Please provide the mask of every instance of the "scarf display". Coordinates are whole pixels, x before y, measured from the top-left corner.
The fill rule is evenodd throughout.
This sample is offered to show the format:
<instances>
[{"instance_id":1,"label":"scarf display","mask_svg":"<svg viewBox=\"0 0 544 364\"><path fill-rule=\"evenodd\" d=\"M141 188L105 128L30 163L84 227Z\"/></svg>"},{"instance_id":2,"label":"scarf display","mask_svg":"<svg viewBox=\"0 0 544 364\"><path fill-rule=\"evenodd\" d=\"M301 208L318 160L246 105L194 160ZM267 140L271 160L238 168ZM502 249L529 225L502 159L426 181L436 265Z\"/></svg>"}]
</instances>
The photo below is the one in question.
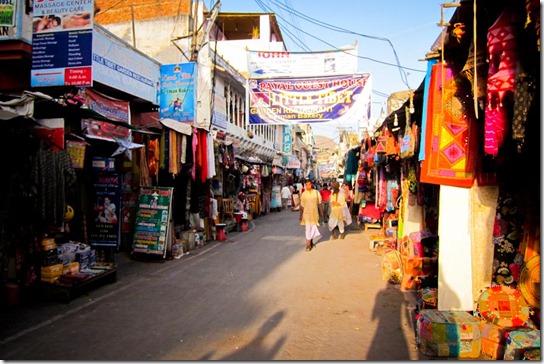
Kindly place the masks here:
<instances>
[{"instance_id":1,"label":"scarf display","mask_svg":"<svg viewBox=\"0 0 544 364\"><path fill-rule=\"evenodd\" d=\"M425 158L422 163L420 181L424 183L447 185L457 187L471 187L474 181L477 150L476 139L477 133L475 120L472 105L467 104L471 91L466 89L466 85L461 84L462 78L457 75L451 66L438 63L432 68L429 92L429 100L427 114L427 122L425 136Z\"/></svg>"}]
</instances>

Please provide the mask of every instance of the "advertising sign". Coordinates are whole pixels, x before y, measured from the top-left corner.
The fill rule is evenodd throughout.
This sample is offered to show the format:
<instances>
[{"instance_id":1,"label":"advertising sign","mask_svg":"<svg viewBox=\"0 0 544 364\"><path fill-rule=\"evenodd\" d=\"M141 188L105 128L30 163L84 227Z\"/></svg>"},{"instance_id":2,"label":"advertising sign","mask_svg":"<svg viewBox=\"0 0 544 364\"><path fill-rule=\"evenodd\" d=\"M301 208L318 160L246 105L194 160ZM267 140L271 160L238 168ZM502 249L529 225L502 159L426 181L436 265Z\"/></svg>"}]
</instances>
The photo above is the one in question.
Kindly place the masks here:
<instances>
[{"instance_id":1,"label":"advertising sign","mask_svg":"<svg viewBox=\"0 0 544 364\"><path fill-rule=\"evenodd\" d=\"M159 119L167 118L182 122L195 122L195 93L196 69L194 61L187 63L162 65L160 69L160 100Z\"/></svg>"},{"instance_id":2,"label":"advertising sign","mask_svg":"<svg viewBox=\"0 0 544 364\"><path fill-rule=\"evenodd\" d=\"M134 253L139 253L159 255L165 258L168 245L171 240L171 213L173 192L173 188L169 187L141 187L138 199L132 251Z\"/></svg>"},{"instance_id":3,"label":"advertising sign","mask_svg":"<svg viewBox=\"0 0 544 364\"><path fill-rule=\"evenodd\" d=\"M103 95L86 87L84 91L85 104L91 109L96 111L110 119L124 122L130 125L130 104L129 102L116 99ZM127 128L98 120L82 119L82 129L86 131L86 135L93 138L113 141L117 138L125 140L128 140L130 136L130 130Z\"/></svg>"},{"instance_id":4,"label":"advertising sign","mask_svg":"<svg viewBox=\"0 0 544 364\"><path fill-rule=\"evenodd\" d=\"M341 76L280 79L249 79L249 124L281 124L314 123L333 121L348 121L353 122L367 118L370 99L365 96L365 88L370 77L369 73Z\"/></svg>"},{"instance_id":5,"label":"advertising sign","mask_svg":"<svg viewBox=\"0 0 544 364\"><path fill-rule=\"evenodd\" d=\"M81 0L75 1L55 0L43 1L34 1L33 10L33 20L31 87L56 86L92 86L92 44L93 12L94 4L93 0Z\"/></svg>"},{"instance_id":6,"label":"advertising sign","mask_svg":"<svg viewBox=\"0 0 544 364\"><path fill-rule=\"evenodd\" d=\"M293 150L292 135L293 134L292 127L291 125L284 125L282 128L282 152L286 154L291 154Z\"/></svg>"},{"instance_id":7,"label":"advertising sign","mask_svg":"<svg viewBox=\"0 0 544 364\"><path fill-rule=\"evenodd\" d=\"M96 175L93 185L94 201L92 218L90 224L89 241L91 245L117 247L119 242L119 236L120 226L119 219L120 213L119 208L121 205L121 189L120 176L116 174L101 173Z\"/></svg>"},{"instance_id":8,"label":"advertising sign","mask_svg":"<svg viewBox=\"0 0 544 364\"><path fill-rule=\"evenodd\" d=\"M351 46L345 48L319 52L298 52L276 51L247 51L248 61L249 78L269 78L292 77L305 77L318 76L343 75L356 73L358 65L357 46Z\"/></svg>"}]
</instances>

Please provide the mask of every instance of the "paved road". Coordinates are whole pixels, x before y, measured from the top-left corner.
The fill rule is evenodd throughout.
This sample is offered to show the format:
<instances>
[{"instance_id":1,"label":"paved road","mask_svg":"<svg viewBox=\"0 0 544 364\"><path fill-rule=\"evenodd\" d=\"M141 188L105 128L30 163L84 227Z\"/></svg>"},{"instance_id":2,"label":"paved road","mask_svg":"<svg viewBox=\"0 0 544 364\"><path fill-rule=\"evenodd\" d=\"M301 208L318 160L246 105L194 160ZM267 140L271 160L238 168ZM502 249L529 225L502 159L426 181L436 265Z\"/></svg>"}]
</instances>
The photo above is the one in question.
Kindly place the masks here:
<instances>
[{"instance_id":1,"label":"paved road","mask_svg":"<svg viewBox=\"0 0 544 364\"><path fill-rule=\"evenodd\" d=\"M134 261L125 253L119 253L116 258L119 265L117 282L100 287L68 303L41 302L4 310L1 319L0 360L117 360L128 361L151 360L425 360L416 347L412 321L413 297L383 282L380 268L381 258L368 250L368 238L372 230L365 232L353 226L344 240L330 240L330 233L321 226L322 237L313 251L305 253L304 228L299 225L296 212L286 211L262 216L249 223L250 231L243 233L228 233L226 242L212 242L177 260L169 260L163 263Z\"/></svg>"}]
</instances>

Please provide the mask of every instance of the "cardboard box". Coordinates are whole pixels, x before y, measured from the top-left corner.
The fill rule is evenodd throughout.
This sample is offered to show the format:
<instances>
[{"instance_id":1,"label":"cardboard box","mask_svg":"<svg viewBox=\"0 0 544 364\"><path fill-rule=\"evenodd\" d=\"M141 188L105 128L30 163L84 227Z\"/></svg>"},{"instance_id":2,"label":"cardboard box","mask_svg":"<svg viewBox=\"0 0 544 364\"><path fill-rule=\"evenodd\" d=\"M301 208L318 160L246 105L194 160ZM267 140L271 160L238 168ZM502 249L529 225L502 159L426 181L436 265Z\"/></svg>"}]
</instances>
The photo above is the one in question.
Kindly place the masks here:
<instances>
[{"instance_id":1,"label":"cardboard box","mask_svg":"<svg viewBox=\"0 0 544 364\"><path fill-rule=\"evenodd\" d=\"M416 325L416 332L421 352L429 356L464 358L479 358L481 350L481 334L479 328L479 320L467 312L463 311L453 311L421 310Z\"/></svg>"},{"instance_id":2,"label":"cardboard box","mask_svg":"<svg viewBox=\"0 0 544 364\"><path fill-rule=\"evenodd\" d=\"M62 274L64 266L61 264L57 264L45 267L41 267L41 277L44 278L49 278L58 277Z\"/></svg>"},{"instance_id":3,"label":"cardboard box","mask_svg":"<svg viewBox=\"0 0 544 364\"><path fill-rule=\"evenodd\" d=\"M73 262L66 265L65 266L64 265L62 274L71 274L79 272L80 267L79 262Z\"/></svg>"}]
</instances>

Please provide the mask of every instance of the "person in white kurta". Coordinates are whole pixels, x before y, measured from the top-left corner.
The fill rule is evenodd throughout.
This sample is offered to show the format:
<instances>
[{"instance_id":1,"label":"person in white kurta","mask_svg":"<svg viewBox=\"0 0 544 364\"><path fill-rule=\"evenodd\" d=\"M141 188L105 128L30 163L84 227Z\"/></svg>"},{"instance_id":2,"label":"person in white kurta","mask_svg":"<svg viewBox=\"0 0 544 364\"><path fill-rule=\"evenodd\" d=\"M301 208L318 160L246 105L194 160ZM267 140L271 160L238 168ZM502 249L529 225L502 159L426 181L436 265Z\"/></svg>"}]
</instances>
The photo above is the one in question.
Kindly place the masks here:
<instances>
[{"instance_id":1,"label":"person in white kurta","mask_svg":"<svg viewBox=\"0 0 544 364\"><path fill-rule=\"evenodd\" d=\"M314 189L311 181L306 181L305 186L305 190L302 194L300 200L300 211L299 218L301 225L305 225L306 250L309 251L314 247L313 239L322 236L317 227L320 226L319 222L319 218L322 214L321 203L321 195L318 191Z\"/></svg>"}]
</instances>

